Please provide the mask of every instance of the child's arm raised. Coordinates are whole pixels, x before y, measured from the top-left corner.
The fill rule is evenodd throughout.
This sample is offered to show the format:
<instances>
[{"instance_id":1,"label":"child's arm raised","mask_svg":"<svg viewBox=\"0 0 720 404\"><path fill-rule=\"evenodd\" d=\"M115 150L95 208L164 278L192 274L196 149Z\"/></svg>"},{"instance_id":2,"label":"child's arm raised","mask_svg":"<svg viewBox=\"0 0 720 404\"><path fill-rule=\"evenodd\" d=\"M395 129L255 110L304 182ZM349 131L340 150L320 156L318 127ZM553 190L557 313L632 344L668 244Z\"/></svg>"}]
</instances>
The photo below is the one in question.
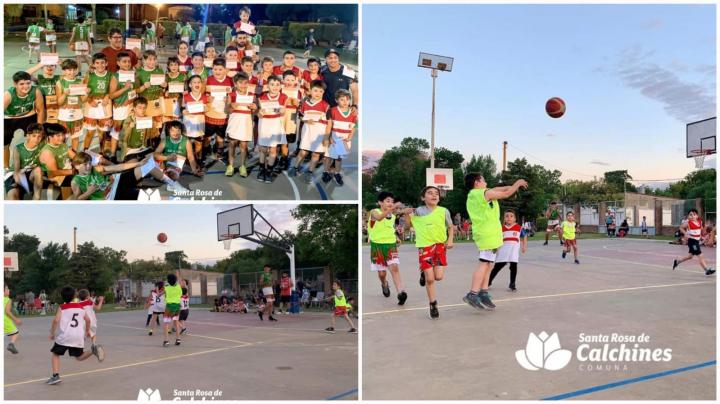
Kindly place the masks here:
<instances>
[{"instance_id":1,"label":"child's arm raised","mask_svg":"<svg viewBox=\"0 0 720 404\"><path fill-rule=\"evenodd\" d=\"M33 74L42 69L44 65L43 64L42 62L39 63L25 70L26 72L32 76Z\"/></svg>"},{"instance_id":2,"label":"child's arm raised","mask_svg":"<svg viewBox=\"0 0 720 404\"><path fill-rule=\"evenodd\" d=\"M101 310L104 302L104 296L98 296L97 298L97 302L94 306L94 310L98 311Z\"/></svg>"},{"instance_id":3,"label":"child's arm raised","mask_svg":"<svg viewBox=\"0 0 720 404\"><path fill-rule=\"evenodd\" d=\"M485 197L486 201L507 199L513 195L521 188L527 189L528 185L526 181L522 179L518 179L512 186L498 187L486 190Z\"/></svg>"}]
</instances>

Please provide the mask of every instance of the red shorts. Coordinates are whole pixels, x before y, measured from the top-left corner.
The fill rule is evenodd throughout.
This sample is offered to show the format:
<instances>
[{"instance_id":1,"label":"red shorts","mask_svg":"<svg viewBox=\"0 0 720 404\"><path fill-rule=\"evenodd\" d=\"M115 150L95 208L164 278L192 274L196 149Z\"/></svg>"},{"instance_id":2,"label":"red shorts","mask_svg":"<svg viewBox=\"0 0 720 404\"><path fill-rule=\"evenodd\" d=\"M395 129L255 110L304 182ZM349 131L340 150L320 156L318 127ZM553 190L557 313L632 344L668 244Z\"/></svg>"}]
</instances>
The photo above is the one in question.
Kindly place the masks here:
<instances>
[{"instance_id":1,"label":"red shorts","mask_svg":"<svg viewBox=\"0 0 720 404\"><path fill-rule=\"evenodd\" d=\"M347 307L341 306L343 307L335 307L334 311L334 315L340 317L344 316L347 312Z\"/></svg>"},{"instance_id":2,"label":"red shorts","mask_svg":"<svg viewBox=\"0 0 720 404\"><path fill-rule=\"evenodd\" d=\"M447 266L446 249L444 242L436 244L418 249L420 270L423 271L437 266L442 267Z\"/></svg>"},{"instance_id":3,"label":"red shorts","mask_svg":"<svg viewBox=\"0 0 720 404\"><path fill-rule=\"evenodd\" d=\"M569 247L577 248L577 246L576 239L569 240L565 239L564 242L566 247L571 248Z\"/></svg>"}]
</instances>

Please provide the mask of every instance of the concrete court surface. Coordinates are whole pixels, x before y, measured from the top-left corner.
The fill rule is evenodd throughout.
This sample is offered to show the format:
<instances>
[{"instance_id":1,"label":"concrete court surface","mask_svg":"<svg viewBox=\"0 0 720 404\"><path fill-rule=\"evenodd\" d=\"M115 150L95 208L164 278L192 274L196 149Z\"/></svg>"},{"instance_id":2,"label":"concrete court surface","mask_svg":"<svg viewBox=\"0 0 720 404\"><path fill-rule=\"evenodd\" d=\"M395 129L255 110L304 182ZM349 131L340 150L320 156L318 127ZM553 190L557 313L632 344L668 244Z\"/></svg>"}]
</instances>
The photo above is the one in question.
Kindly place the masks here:
<instances>
[{"instance_id":1,"label":"concrete court surface","mask_svg":"<svg viewBox=\"0 0 720 404\"><path fill-rule=\"evenodd\" d=\"M357 399L357 334L348 334L346 324L339 324L336 335L323 332L329 323L330 313L303 313L299 315L278 315L279 322L260 321L256 314L216 313L191 307L188 323L188 336L183 336L181 346L162 347L162 333L148 336L144 328L146 317L145 311L99 313L98 342L105 347L107 358L101 363L93 356L81 363L67 356L61 357L61 384L50 386L44 383L51 374L49 350L53 344L47 339L52 317L26 318L20 327L21 335L16 345L20 352L16 356L5 350L4 395L6 400L53 400L98 399L137 400L139 390L158 389L164 401L174 399L176 390L223 391L213 399L231 400L268 399L278 400Z\"/></svg>"},{"instance_id":2,"label":"concrete court surface","mask_svg":"<svg viewBox=\"0 0 720 404\"><path fill-rule=\"evenodd\" d=\"M561 248L556 240L546 247L535 241L529 243L528 252L520 257L516 293L508 291L509 269L503 268L489 291L497 307L494 311L479 311L462 302L462 296L469 290L471 275L476 265L477 252L474 243L458 244L449 253L445 279L436 285L441 318L436 321L429 320L426 291L418 285L417 252L411 244L400 247L400 271L409 297L404 307L398 306L391 280L391 298L383 298L375 273L369 271L369 246L363 247L363 399L519 399L566 398L615 400L619 399L714 400L716 396L716 276L706 277L696 262L685 262L676 271L671 270L673 257L686 254L688 247L671 245L664 241L605 239L579 240L580 266L569 258L561 260ZM672 359L668 362L604 362L591 364L577 360L580 333L587 335L639 335L644 333L651 338L639 348L672 348ZM525 349L531 332L537 335L543 331L557 333L562 348L573 352L570 362L560 370L525 370L516 360L516 351ZM704 254L711 265L715 265L717 251L705 247ZM603 343L590 343L590 348L602 348ZM618 348L620 343L610 343L610 348Z\"/></svg>"},{"instance_id":3,"label":"concrete court surface","mask_svg":"<svg viewBox=\"0 0 720 404\"><path fill-rule=\"evenodd\" d=\"M309 184L303 181L301 173L298 177L288 177L283 171L271 185L256 181L257 171L253 170L248 178L241 178L237 172L230 179L223 174L227 166L221 162L217 162L206 168L206 177L200 178L190 175L184 175L179 182L191 191L188 195L178 195L168 192L164 186L158 188L162 199L227 200L357 200L359 192L359 175L358 164L359 136L355 136L350 149L354 151L343 163L343 187L332 181L327 184L321 181L322 165L315 170L313 181ZM29 68L26 54L21 54L19 49L27 43L17 38L13 38L5 41L4 48L4 81L5 89L12 85L12 76L15 72ZM272 56L276 61L282 60L283 49L262 47L263 54ZM58 50L62 59L72 56L65 41L60 41ZM168 56L173 54L170 48L162 48L160 55L160 63L164 66ZM18 131L10 144L14 145L24 140ZM296 66L304 67L308 61L298 55ZM107 46L107 41L95 44L98 50ZM97 137L93 142L91 149L98 152ZM253 166L259 154L255 153L255 158L248 163ZM290 146L290 152L295 150L297 143ZM158 182L146 181L146 183L158 186ZM348 65L356 71L358 66ZM239 153L236 157L236 168L239 157ZM48 50L43 44L42 51ZM55 70L60 75L60 69ZM302 167L307 167L307 162Z\"/></svg>"}]
</instances>

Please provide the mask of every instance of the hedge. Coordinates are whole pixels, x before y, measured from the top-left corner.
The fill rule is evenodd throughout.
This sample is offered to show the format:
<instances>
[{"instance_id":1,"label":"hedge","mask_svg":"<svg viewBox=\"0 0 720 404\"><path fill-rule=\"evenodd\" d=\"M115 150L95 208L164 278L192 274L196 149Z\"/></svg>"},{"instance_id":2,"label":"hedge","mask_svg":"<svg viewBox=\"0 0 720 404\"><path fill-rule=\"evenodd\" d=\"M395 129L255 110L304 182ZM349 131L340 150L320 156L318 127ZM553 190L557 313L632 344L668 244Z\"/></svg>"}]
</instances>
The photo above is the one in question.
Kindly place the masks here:
<instances>
[{"instance_id":1,"label":"hedge","mask_svg":"<svg viewBox=\"0 0 720 404\"><path fill-rule=\"evenodd\" d=\"M263 26L265 25L257 27L258 32L262 35L263 42L264 44L273 43L280 43L282 38L283 28L282 26Z\"/></svg>"},{"instance_id":2,"label":"hedge","mask_svg":"<svg viewBox=\"0 0 720 404\"><path fill-rule=\"evenodd\" d=\"M337 40L343 38L347 28L346 24L318 23L308 23L290 22L288 25L287 42L290 46L302 48L304 47L304 39L310 28L314 29L314 37L317 43L322 41L332 44Z\"/></svg>"}]
</instances>

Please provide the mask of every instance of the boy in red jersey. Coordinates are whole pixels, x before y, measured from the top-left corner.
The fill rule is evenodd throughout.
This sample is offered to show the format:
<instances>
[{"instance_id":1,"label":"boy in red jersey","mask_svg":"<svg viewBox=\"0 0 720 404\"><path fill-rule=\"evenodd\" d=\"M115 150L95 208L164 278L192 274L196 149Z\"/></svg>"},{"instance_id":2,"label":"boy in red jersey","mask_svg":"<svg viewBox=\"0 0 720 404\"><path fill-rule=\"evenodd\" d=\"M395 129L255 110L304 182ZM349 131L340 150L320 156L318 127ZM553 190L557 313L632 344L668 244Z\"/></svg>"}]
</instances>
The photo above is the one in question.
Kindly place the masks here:
<instances>
[{"instance_id":1,"label":"boy in red jersey","mask_svg":"<svg viewBox=\"0 0 720 404\"><path fill-rule=\"evenodd\" d=\"M699 217L699 213L696 209L692 209L688 212L687 219L687 223L681 225L681 230L684 230L689 250L688 255L682 258L673 260L673 271L680 264L691 259L695 256L697 256L701 267L705 272L706 276L715 273L715 270L707 265L702 253L700 245L700 241L705 232L702 220Z\"/></svg>"}]
</instances>

